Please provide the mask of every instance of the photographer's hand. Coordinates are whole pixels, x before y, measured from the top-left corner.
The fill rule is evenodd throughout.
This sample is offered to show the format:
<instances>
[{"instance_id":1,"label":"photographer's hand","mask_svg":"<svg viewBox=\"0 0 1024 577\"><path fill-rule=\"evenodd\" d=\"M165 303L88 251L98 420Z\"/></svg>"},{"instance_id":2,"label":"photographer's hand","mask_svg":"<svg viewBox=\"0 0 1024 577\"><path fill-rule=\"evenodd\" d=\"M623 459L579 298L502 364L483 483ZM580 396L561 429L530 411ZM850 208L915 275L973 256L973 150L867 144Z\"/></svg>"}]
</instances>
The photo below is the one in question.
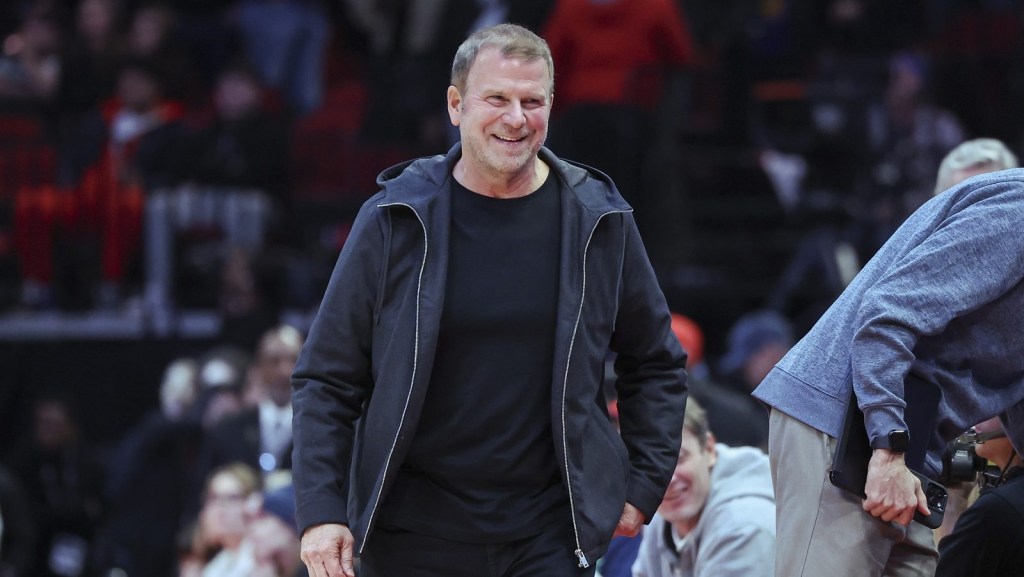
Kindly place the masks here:
<instances>
[{"instance_id":1,"label":"photographer's hand","mask_svg":"<svg viewBox=\"0 0 1024 577\"><path fill-rule=\"evenodd\" d=\"M904 526L908 526L916 511L921 511L925 516L930 513L926 497L919 480L906 466L903 453L898 453L885 449L875 449L869 462L867 479L865 487L866 498L863 504L864 510L886 522L895 521Z\"/></svg>"}]
</instances>

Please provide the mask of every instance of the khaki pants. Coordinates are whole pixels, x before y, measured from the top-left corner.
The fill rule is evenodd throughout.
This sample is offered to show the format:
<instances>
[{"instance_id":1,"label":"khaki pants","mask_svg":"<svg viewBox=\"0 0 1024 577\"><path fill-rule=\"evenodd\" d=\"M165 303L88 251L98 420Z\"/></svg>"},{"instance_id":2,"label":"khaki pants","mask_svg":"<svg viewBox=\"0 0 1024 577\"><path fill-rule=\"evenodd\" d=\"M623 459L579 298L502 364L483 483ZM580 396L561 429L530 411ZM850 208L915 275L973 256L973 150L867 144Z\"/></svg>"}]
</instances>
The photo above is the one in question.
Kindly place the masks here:
<instances>
[{"instance_id":1,"label":"khaki pants","mask_svg":"<svg viewBox=\"0 0 1024 577\"><path fill-rule=\"evenodd\" d=\"M776 410L771 410L769 430L769 453L777 507L777 545L775 568L775 577L930 577L934 575L938 556L934 543L932 530L914 521L906 529L898 524L883 522L862 509L862 500L835 487L827 477L836 440Z\"/></svg>"}]
</instances>

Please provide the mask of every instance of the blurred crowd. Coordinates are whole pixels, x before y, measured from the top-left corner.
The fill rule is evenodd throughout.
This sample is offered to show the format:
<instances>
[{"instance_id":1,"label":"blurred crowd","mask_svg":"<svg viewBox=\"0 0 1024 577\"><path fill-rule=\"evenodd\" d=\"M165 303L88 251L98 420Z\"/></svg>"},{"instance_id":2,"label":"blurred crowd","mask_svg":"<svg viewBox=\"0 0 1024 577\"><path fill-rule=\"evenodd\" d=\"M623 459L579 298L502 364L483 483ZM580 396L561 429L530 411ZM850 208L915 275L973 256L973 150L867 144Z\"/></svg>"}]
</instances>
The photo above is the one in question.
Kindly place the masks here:
<instances>
[{"instance_id":1,"label":"blurred crowd","mask_svg":"<svg viewBox=\"0 0 1024 577\"><path fill-rule=\"evenodd\" d=\"M729 187L737 167L751 158L778 218L802 243L783 242L798 263L771 288L771 305L794 315L819 296L797 286L813 251L848 245L861 263L926 196L941 156L969 136L995 136L1015 150L1021 145L1022 10L1015 1L884 2L867 0L736 2L649 0L644 2L428 0L398 2L297 0L16 0L0 7L0 175L0 308L23 310L216 307L223 301L221 272L238 252L279 279L260 296L273 307L314 308L357 203L373 192L375 172L412 156L442 152L455 140L441 104L453 50L469 31L493 22L514 21L541 32L553 48L558 87L549 145L561 154L610 173L634 208L656 266L667 283L686 284L672 276L701 245L727 242L701 233L689 220L710 197L708 178L742 203L751 185ZM802 279L826 294L832 279ZM707 154L731 160L706 163Z\"/></svg>"},{"instance_id":2,"label":"blurred crowd","mask_svg":"<svg viewBox=\"0 0 1024 577\"><path fill-rule=\"evenodd\" d=\"M720 443L764 448L768 421L749 393L906 216L934 193L941 161L958 143L981 136L998 138L1019 155L1024 144L1024 6L1014 1L777 0L773 1L663 0L410 0L399 2L360 0L9 0L0 9L0 308L25 312L139 307L151 314L189 306L218 308L224 323L216 347L166 366L152 414L119 416L135 423L123 440L99 446L80 428L79 404L58 387L42 386L32 393L33 429L0 453L1 577L111 575L301 575L290 490L290 373L303 340L301 329L279 324L284 308L315 309L355 207L373 192L376 172L415 155L441 153L455 140L442 105L453 49L474 29L504 20L525 24L549 40L555 59L556 95L549 145L561 155L609 172L633 207L672 308L681 311L673 326L690 355L690 385ZM716 229L743 214L750 190L735 183L737 165L757 172L771 199L773 226L785 230L783 254L765 289L732 305L726 326L710 326L719 316L697 308L673 284L695 286L685 256L735 239L686 229L702 206L724 205ZM755 255L778 237L765 237L737 249ZM743 271L711 288L723 299ZM718 198L699 185L715 182Z\"/></svg>"},{"instance_id":3,"label":"blurred crowd","mask_svg":"<svg viewBox=\"0 0 1024 577\"><path fill-rule=\"evenodd\" d=\"M159 388L159 407L142 416L114 446L100 446L82 433L75 396L51 389L36 395L32 405L32 428L0 466L0 505L4 521L0 551L0 573L3 577L104 575L291 576L300 572L290 472L291 436L291 375L304 339L301 332L284 324L263 332L253 354L237 346L218 346L199 358L177 358L166 367Z\"/></svg>"}]
</instances>

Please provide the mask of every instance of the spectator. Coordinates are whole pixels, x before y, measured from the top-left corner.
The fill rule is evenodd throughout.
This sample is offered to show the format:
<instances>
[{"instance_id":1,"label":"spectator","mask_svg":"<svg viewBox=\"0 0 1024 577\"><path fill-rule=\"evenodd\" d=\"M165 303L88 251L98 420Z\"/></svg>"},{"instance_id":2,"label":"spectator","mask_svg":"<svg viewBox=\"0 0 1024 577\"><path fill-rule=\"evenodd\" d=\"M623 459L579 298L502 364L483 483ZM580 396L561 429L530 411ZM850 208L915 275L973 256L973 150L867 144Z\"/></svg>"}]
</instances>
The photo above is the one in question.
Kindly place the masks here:
<instances>
[{"instance_id":1,"label":"spectator","mask_svg":"<svg viewBox=\"0 0 1024 577\"><path fill-rule=\"evenodd\" d=\"M26 491L32 517L37 522L38 532L32 567L28 575L43 577L77 577L88 575L92 565L91 551L96 527L104 512L103 485L103 464L89 443L81 437L71 401L64 394L47 392L38 397L33 404L33 428L31 436L10 461L10 468Z\"/></svg>"},{"instance_id":2,"label":"spectator","mask_svg":"<svg viewBox=\"0 0 1024 577\"><path fill-rule=\"evenodd\" d=\"M39 110L52 102L56 95L62 71L62 30L58 11L51 5L37 1L26 10L19 30L5 41L5 52L0 57L0 101L25 102Z\"/></svg>"},{"instance_id":3,"label":"spectator","mask_svg":"<svg viewBox=\"0 0 1024 577\"><path fill-rule=\"evenodd\" d=\"M452 57L476 19L487 17L489 25L504 22L505 3L493 1L415 0L397 3L374 0L344 0L356 29L367 37L368 45L366 84L369 95L360 133L362 142L390 146L400 145L413 150L426 150L445 141L444 127L447 122L430 96L447 89L446 75ZM407 86L417 86L417 90L408 90Z\"/></svg>"},{"instance_id":4,"label":"spectator","mask_svg":"<svg viewBox=\"0 0 1024 577\"><path fill-rule=\"evenodd\" d=\"M115 94L120 63L124 56L123 35L125 13L121 0L80 0L76 9L74 34L70 37L66 63L62 70L58 101L59 108L67 115L69 132L61 133L66 140L63 144L74 146L76 138L74 127L82 116L90 113Z\"/></svg>"},{"instance_id":5,"label":"spectator","mask_svg":"<svg viewBox=\"0 0 1024 577\"><path fill-rule=\"evenodd\" d=\"M201 359L198 376L199 387L197 405L200 415L200 423L206 434L217 426L224 419L242 410L242 386L251 363L250 354L230 345L217 347L207 352Z\"/></svg>"},{"instance_id":6,"label":"spectator","mask_svg":"<svg viewBox=\"0 0 1024 577\"><path fill-rule=\"evenodd\" d=\"M56 200L50 211L69 215L55 225L54 214L29 214L21 219L26 229L49 227L51 234L36 235L48 244L53 242L53 230L73 236L78 243L100 245L99 264L91 261L79 265L88 269L99 268L101 283L95 296L100 305L109 308L118 305L128 284L137 279L131 274L140 243L144 191L167 185L174 177L170 160L174 157L180 144L181 127L179 120L183 112L181 104L164 98L160 74L147 61L132 60L124 62L118 73L117 98L108 101L79 126L75 145L65 147L60 160L62 174L74 188ZM37 274L37 278L25 278L26 282L45 283L49 275ZM32 262L33 252L22 253L23 263Z\"/></svg>"},{"instance_id":7,"label":"spectator","mask_svg":"<svg viewBox=\"0 0 1024 577\"><path fill-rule=\"evenodd\" d=\"M250 525L248 538L253 544L257 569L253 576L266 577L297 577L307 574L299 556L299 540L295 519L294 491L289 479L285 485L272 489L268 488L264 493L263 504L263 514Z\"/></svg>"},{"instance_id":8,"label":"spectator","mask_svg":"<svg viewBox=\"0 0 1024 577\"><path fill-rule=\"evenodd\" d=\"M203 537L209 544L219 550L202 569L202 577L251 577L256 567L254 545L246 539L248 526L258 513L261 503L261 484L259 474L243 463L229 463L214 470L207 480L203 496L203 506L199 514Z\"/></svg>"},{"instance_id":9,"label":"spectator","mask_svg":"<svg viewBox=\"0 0 1024 577\"><path fill-rule=\"evenodd\" d=\"M37 520L34 516L25 489L10 469L0 464L0 528L0 577L30 577L34 575L33 570Z\"/></svg>"},{"instance_id":10,"label":"spectator","mask_svg":"<svg viewBox=\"0 0 1024 577\"><path fill-rule=\"evenodd\" d=\"M174 264L185 259L175 257L175 240L180 232L214 230L223 240L224 252L245 251L251 257L262 248L268 231L274 222L280 223L283 219L273 217L290 208L285 193L288 152L288 142L283 120L266 106L263 86L245 65L237 64L226 68L218 75L214 94L215 116L212 122L188 133L174 163L182 185L151 191L146 208L146 297L148 306L156 312L202 300L200 288L193 285L187 293L179 276L184 274L180 266L176 271Z\"/></svg>"},{"instance_id":11,"label":"spectator","mask_svg":"<svg viewBox=\"0 0 1024 577\"><path fill-rule=\"evenodd\" d=\"M207 484L203 509L200 514L201 526L191 556L184 565L189 574L204 577L304 577L299 556L299 542L294 519L294 498L289 480L285 479L282 486L272 487L272 480L268 477L264 492L259 492L259 480L256 471L240 463L232 463L217 469ZM201 552L210 548L218 549L212 556Z\"/></svg>"},{"instance_id":12,"label":"spectator","mask_svg":"<svg viewBox=\"0 0 1024 577\"><path fill-rule=\"evenodd\" d=\"M931 103L928 99L928 62L922 55L909 52L899 52L890 59L888 82L883 100L868 108L866 120L868 146L873 159L866 181L862 183L861 207L869 231L867 245L862 250L861 261L865 262L911 212L932 196L936 173L944 156L965 139L964 129L954 114Z\"/></svg>"},{"instance_id":13,"label":"spectator","mask_svg":"<svg viewBox=\"0 0 1024 577\"><path fill-rule=\"evenodd\" d=\"M264 515L253 521L249 526L247 538L252 544L255 560L255 568L251 575L253 577L294 577L300 572L301 560L299 556L299 540L293 528L288 526L280 519L273 515Z\"/></svg>"},{"instance_id":14,"label":"spectator","mask_svg":"<svg viewBox=\"0 0 1024 577\"><path fill-rule=\"evenodd\" d=\"M124 50L131 57L151 61L159 72L165 87L166 96L173 100L185 103L188 107L196 107L205 104L208 86L203 85L195 64L190 58L175 35L179 15L170 5L159 0L147 0L134 10L127 32Z\"/></svg>"},{"instance_id":15,"label":"spectator","mask_svg":"<svg viewBox=\"0 0 1024 577\"><path fill-rule=\"evenodd\" d=\"M268 106L262 83L250 68L242 64L234 64L221 71L215 84L213 99L215 116L212 123L189 135L189 144L185 147L181 158L183 170L182 179L199 184L264 191L279 199L283 193L287 159L287 141L284 121Z\"/></svg>"},{"instance_id":16,"label":"spectator","mask_svg":"<svg viewBox=\"0 0 1024 577\"><path fill-rule=\"evenodd\" d=\"M1012 575L1019 572L1024 562L1024 468L1021 457L1005 436L986 440L976 446L977 455L987 460L997 468L999 475L981 491L981 496L960 515L953 530L938 543L939 559L935 577L979 577L995 575ZM975 427L979 434L1001 431L1002 425L998 419L992 419Z\"/></svg>"},{"instance_id":17,"label":"spectator","mask_svg":"<svg viewBox=\"0 0 1024 577\"><path fill-rule=\"evenodd\" d=\"M290 377L303 343L302 335L293 327L282 325L265 332L259 343L254 363L256 383L250 386L262 387L266 395L256 407L247 408L226 419L211 430L204 440L200 466L201 475L229 462L241 462L266 474L281 469L290 469L292 415Z\"/></svg>"},{"instance_id":18,"label":"spectator","mask_svg":"<svg viewBox=\"0 0 1024 577\"><path fill-rule=\"evenodd\" d=\"M298 116L307 115L321 106L323 97L324 62L330 31L325 11L319 0L239 0L233 10L235 19L246 54L265 84L282 92L291 110Z\"/></svg>"},{"instance_id":19,"label":"spectator","mask_svg":"<svg viewBox=\"0 0 1024 577\"><path fill-rule=\"evenodd\" d=\"M970 177L995 171L1018 167L1017 157L999 140L988 138L979 138L961 143L944 157L938 169L934 194L938 194Z\"/></svg>"},{"instance_id":20,"label":"spectator","mask_svg":"<svg viewBox=\"0 0 1024 577\"><path fill-rule=\"evenodd\" d=\"M715 431L716 441L731 446L751 446L767 449L767 439L764 428L760 424L764 419L764 409L752 403L748 392L738 391L733 387L723 385L713 380L709 369L704 360L704 335L699 325L688 317L674 312L672 316L672 329L688 355L687 360L688 383L692 400L696 399L704 409L711 430Z\"/></svg>"},{"instance_id":21,"label":"spectator","mask_svg":"<svg viewBox=\"0 0 1024 577\"><path fill-rule=\"evenodd\" d=\"M237 0L170 0L171 6L176 10L177 20L174 32L175 43L184 49L193 65L202 86L212 86L217 75L224 67L239 51L239 41L237 32L226 17L232 7L237 4Z\"/></svg>"},{"instance_id":22,"label":"spectator","mask_svg":"<svg viewBox=\"0 0 1024 577\"><path fill-rule=\"evenodd\" d=\"M194 459L201 436L200 422L195 410L198 369L194 360L182 358L173 362L165 369L160 388L160 407L143 418L118 445L110 467L107 488L110 511L103 525L100 553L104 570L119 569L128 575L144 575L154 577L171 577L175 562L174 540L186 511L188 486L193 474Z\"/></svg>"},{"instance_id":23,"label":"spectator","mask_svg":"<svg viewBox=\"0 0 1024 577\"><path fill-rule=\"evenodd\" d=\"M680 575L705 575L719 577L772 577L775 545L775 508L768 458L761 450L747 447L735 448L716 443L700 405L691 399L687 403L682 446L675 472L658 512L644 531L642 544L632 572L633 577L674 577Z\"/></svg>"},{"instance_id":24,"label":"spectator","mask_svg":"<svg viewBox=\"0 0 1024 577\"><path fill-rule=\"evenodd\" d=\"M184 519L194 520L198 514L203 487L211 470L203 464L202 451L208 437L224 422L239 414L243 409L243 385L251 368L251 359L249 353L234 346L226 345L216 347L208 351L200 358L197 379L197 397L194 409L201 431L200 446L189 482ZM202 541L201 527L197 522L191 537L181 536L190 543ZM187 557L194 558L196 554L204 552L206 548L190 549L186 547Z\"/></svg>"},{"instance_id":25,"label":"spectator","mask_svg":"<svg viewBox=\"0 0 1024 577\"><path fill-rule=\"evenodd\" d=\"M566 157L608 172L625 198L636 210L638 226L652 248L662 244L649 242L663 234L658 217L671 218L665 211L665 186L656 186L652 176L644 172L645 163L650 162L662 127L652 112L660 102L662 91L676 71L695 62L694 49L687 23L677 1L670 0L558 0L544 25L542 35L550 45L554 61L559 63L558 93L552 118L551 146ZM652 258L657 266L660 262L656 253Z\"/></svg>"},{"instance_id":26,"label":"spectator","mask_svg":"<svg viewBox=\"0 0 1024 577\"><path fill-rule=\"evenodd\" d=\"M184 128L180 122L184 112L181 103L167 97L164 78L152 61L141 59L122 60L117 73L117 90L115 98L104 102L103 106L83 128L83 136L92 139L84 142L79 159L84 165L80 171L91 165L110 173L110 178L122 186L138 185L148 192L171 184L177 179L172 162L179 150Z\"/></svg>"},{"instance_id":27,"label":"spectator","mask_svg":"<svg viewBox=\"0 0 1024 577\"><path fill-rule=\"evenodd\" d=\"M768 437L768 412L750 394L777 362L788 352L794 341L794 336L788 319L775 311L764 309L747 313L734 322L727 335L728 347L718 364L718 372L723 378L723 386L740 393L759 432L759 438L766 442Z\"/></svg>"},{"instance_id":28,"label":"spectator","mask_svg":"<svg viewBox=\"0 0 1024 577\"><path fill-rule=\"evenodd\" d=\"M619 0L557 0L542 33L551 46L553 58L559 63L559 107L567 108L583 104L637 105L639 81L643 72L655 72L687 65L694 61L694 50L686 21L677 3L670 0L649 0L626 2Z\"/></svg>"},{"instance_id":29,"label":"spectator","mask_svg":"<svg viewBox=\"0 0 1024 577\"><path fill-rule=\"evenodd\" d=\"M238 247L229 251L221 267L218 306L222 319L220 341L251 350L256 348L261 335L278 324L280 315L280 303L279 294L276 290L281 277L280 272L263 251L254 256Z\"/></svg>"},{"instance_id":30,"label":"spectator","mask_svg":"<svg viewBox=\"0 0 1024 577\"><path fill-rule=\"evenodd\" d=\"M210 515L201 515L197 513L196 517L185 524L177 536L176 545L178 556L176 565L178 570L179 577L201 577L204 568L221 549L220 545L207 536Z\"/></svg>"}]
</instances>

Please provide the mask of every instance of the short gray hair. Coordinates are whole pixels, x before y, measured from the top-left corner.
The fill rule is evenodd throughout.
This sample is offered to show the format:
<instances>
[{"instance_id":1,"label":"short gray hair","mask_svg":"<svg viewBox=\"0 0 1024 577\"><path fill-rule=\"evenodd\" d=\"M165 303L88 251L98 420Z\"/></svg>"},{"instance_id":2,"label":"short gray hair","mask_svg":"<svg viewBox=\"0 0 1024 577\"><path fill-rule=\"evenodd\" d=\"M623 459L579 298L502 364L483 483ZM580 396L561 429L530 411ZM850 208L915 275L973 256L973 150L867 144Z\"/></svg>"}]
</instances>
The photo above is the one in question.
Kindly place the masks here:
<instances>
[{"instance_id":1,"label":"short gray hair","mask_svg":"<svg viewBox=\"0 0 1024 577\"><path fill-rule=\"evenodd\" d=\"M542 60L547 64L549 77L549 95L553 93L554 83L554 65L550 49L545 40L526 28L513 24L500 24L479 30L468 37L458 49L454 58L451 73L451 84L455 86L461 94L465 93L469 71L480 51L487 46L499 49L503 56L527 61Z\"/></svg>"},{"instance_id":2,"label":"short gray hair","mask_svg":"<svg viewBox=\"0 0 1024 577\"><path fill-rule=\"evenodd\" d=\"M963 142L946 155L939 166L935 192L937 194L958 183L952 178L955 172L973 167L984 168L991 172L1018 167L1018 161L1015 155L999 140L991 138L979 138Z\"/></svg>"}]
</instances>

